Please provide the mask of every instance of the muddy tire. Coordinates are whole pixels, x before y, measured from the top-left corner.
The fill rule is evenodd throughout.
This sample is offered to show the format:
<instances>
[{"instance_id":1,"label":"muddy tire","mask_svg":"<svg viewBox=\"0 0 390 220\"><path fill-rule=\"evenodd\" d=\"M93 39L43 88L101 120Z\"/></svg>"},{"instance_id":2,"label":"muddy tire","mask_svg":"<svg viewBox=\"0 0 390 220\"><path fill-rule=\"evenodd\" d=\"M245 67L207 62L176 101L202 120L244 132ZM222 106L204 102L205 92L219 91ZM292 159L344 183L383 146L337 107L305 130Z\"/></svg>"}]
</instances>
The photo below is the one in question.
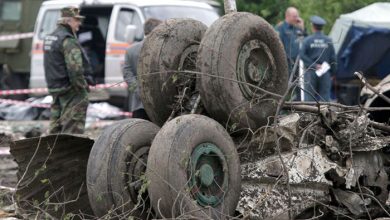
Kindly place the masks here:
<instances>
[{"instance_id":1,"label":"muddy tire","mask_svg":"<svg viewBox=\"0 0 390 220\"><path fill-rule=\"evenodd\" d=\"M183 73L178 73L178 71L187 70L195 71L196 67L196 63L197 51L203 35L207 28L204 24L198 21L190 19L169 19L157 27L153 31L146 39L140 53L137 69L140 83L140 95L146 111L151 120L160 126L164 124L171 114L175 96L178 95L177 85L192 77Z\"/></svg>"},{"instance_id":2,"label":"muddy tire","mask_svg":"<svg viewBox=\"0 0 390 220\"><path fill-rule=\"evenodd\" d=\"M183 219L225 219L229 216L233 216L239 198L241 185L240 168L239 158L234 144L231 138L222 126L214 120L202 115L184 115L176 118L166 123L156 136L153 142L149 155L146 175L150 184L148 190L152 205L155 211L163 218L172 218L180 216Z\"/></svg>"},{"instance_id":3,"label":"muddy tire","mask_svg":"<svg viewBox=\"0 0 390 220\"><path fill-rule=\"evenodd\" d=\"M274 97L266 94L255 87L260 87L275 94L282 94L287 90L288 72L287 61L283 47L274 28L263 19L253 14L252 13L231 13L222 17L218 20L208 29L203 38L198 52L197 65L199 71L206 75L201 75L199 85L200 92L202 101L207 111L213 118L222 123L228 122L229 126L240 128L248 128L255 129L268 123L269 117L275 114L277 103Z\"/></svg>"},{"instance_id":4,"label":"muddy tire","mask_svg":"<svg viewBox=\"0 0 390 220\"><path fill-rule=\"evenodd\" d=\"M114 211L116 216L124 217L130 215L145 218L148 213L150 205L147 199L147 193L142 194L142 199L146 199L138 204L138 193L143 184L142 177L146 169L147 158L152 141L159 129L156 125L148 121L139 119L127 119L119 122L105 129L94 144L88 160L87 173L87 184L90 203L95 215L99 217L106 215L110 211Z\"/></svg>"}]
</instances>

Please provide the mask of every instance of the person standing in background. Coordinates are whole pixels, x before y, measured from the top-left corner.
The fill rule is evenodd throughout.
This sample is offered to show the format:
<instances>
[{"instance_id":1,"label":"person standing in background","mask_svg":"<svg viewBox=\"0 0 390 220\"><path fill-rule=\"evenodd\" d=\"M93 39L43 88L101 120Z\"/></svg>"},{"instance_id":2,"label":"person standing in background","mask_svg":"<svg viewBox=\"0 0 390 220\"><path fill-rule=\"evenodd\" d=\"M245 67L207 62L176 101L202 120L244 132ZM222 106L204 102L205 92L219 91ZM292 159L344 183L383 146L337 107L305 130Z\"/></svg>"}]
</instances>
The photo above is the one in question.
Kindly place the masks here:
<instances>
[{"instance_id":1,"label":"person standing in background","mask_svg":"<svg viewBox=\"0 0 390 220\"><path fill-rule=\"evenodd\" d=\"M300 18L298 9L294 7L289 7L285 12L285 20L281 23L276 26L276 29L278 33L285 50L287 58L289 74L293 74L293 81L297 80L299 67L294 73L292 73L294 64L299 54L299 50L300 42L306 34L304 27L304 22L302 18ZM294 89L292 96L292 100L300 100L300 94L299 89Z\"/></svg>"},{"instance_id":2,"label":"person standing in background","mask_svg":"<svg viewBox=\"0 0 390 220\"><path fill-rule=\"evenodd\" d=\"M84 132L87 108L88 106L88 85L84 76L86 69L90 68L84 58L85 56L77 39L75 34L79 29L81 22L84 17L79 15L79 9L75 7L66 7L61 10L61 17L58 22L56 30L52 33L46 36L44 40L44 62L45 76L49 92L53 98L51 106L50 133L75 133L80 134Z\"/></svg>"},{"instance_id":3,"label":"person standing in background","mask_svg":"<svg viewBox=\"0 0 390 220\"><path fill-rule=\"evenodd\" d=\"M331 78L336 71L336 56L332 41L330 38L323 34L322 30L326 22L324 19L318 16L313 16L310 18L313 34L305 38L300 52L300 56L304 63L306 70L304 78L305 78L305 101L314 101L316 100L330 102L331 84Z\"/></svg>"},{"instance_id":4,"label":"person standing in background","mask_svg":"<svg viewBox=\"0 0 390 220\"><path fill-rule=\"evenodd\" d=\"M137 81L137 67L139 54L141 50L144 41L143 41L132 44L127 50L125 56L125 62L123 70L123 75L124 79L128 85L129 93L129 109L133 114L132 118L141 118L146 120L150 120L145 110L140 98L139 89ZM146 38L154 28L158 26L161 22L160 20L151 18L145 21L144 28L144 34Z\"/></svg>"}]
</instances>

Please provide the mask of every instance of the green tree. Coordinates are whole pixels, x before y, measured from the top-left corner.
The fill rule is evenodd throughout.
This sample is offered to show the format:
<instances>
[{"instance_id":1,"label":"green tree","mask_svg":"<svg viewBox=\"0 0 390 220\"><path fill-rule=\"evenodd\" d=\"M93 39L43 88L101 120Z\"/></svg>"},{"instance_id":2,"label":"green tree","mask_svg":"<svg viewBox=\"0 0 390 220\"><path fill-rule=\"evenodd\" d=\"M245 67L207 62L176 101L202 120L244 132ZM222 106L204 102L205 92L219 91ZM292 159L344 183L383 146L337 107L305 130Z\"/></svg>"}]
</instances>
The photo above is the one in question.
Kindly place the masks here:
<instances>
[{"instance_id":1,"label":"green tree","mask_svg":"<svg viewBox=\"0 0 390 220\"><path fill-rule=\"evenodd\" d=\"M283 20L284 14L284 10L288 7L289 3L290 0L236 0L237 7L238 11L242 11L249 12L256 14L262 17L270 23L275 24L282 20ZM223 8L223 0L219 0L222 6Z\"/></svg>"},{"instance_id":2,"label":"green tree","mask_svg":"<svg viewBox=\"0 0 390 220\"><path fill-rule=\"evenodd\" d=\"M336 20L340 15L351 12L368 5L378 1L374 0L346 0L342 1L338 0L322 0L318 1L312 0L236 0L238 11L247 11L259 15L273 25L277 24L279 22L284 20L284 13L287 7L292 6L298 8L308 30L310 33L310 24L309 19L311 15L318 15L324 18L328 23L324 30L325 33L328 33ZM218 0L221 4L223 7L223 0ZM390 2L390 0L386 0L385 2Z\"/></svg>"},{"instance_id":3,"label":"green tree","mask_svg":"<svg viewBox=\"0 0 390 220\"><path fill-rule=\"evenodd\" d=\"M324 18L328 23L325 27L324 32L329 33L334 23L338 17L342 14L349 13L378 1L374 0L346 0L342 1L336 0L324 0L320 1L306 0L290 0L290 4L296 6L300 11L301 16L305 21L306 28L310 30L310 24L309 20L310 16L314 15L318 15Z\"/></svg>"}]
</instances>

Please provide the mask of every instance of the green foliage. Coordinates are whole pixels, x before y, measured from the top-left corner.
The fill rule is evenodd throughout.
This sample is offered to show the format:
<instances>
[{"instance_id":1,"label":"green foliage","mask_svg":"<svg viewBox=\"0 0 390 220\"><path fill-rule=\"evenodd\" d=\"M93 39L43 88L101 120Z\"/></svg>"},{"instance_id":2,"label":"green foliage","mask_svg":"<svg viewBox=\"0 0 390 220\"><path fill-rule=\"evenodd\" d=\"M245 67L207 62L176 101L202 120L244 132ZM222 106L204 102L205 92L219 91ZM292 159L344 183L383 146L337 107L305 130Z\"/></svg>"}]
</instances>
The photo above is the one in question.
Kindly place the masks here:
<instances>
[{"instance_id":1,"label":"green foliage","mask_svg":"<svg viewBox=\"0 0 390 220\"><path fill-rule=\"evenodd\" d=\"M49 183L49 179L42 179L39 181L43 184L45 184Z\"/></svg>"},{"instance_id":2,"label":"green foliage","mask_svg":"<svg viewBox=\"0 0 390 220\"><path fill-rule=\"evenodd\" d=\"M236 0L238 11L242 11L249 12L259 15L272 24L278 23L279 22L283 20L285 7L286 8L287 8L289 4L289 0ZM223 0L218 0L221 4L223 7Z\"/></svg>"},{"instance_id":3,"label":"green foliage","mask_svg":"<svg viewBox=\"0 0 390 220\"><path fill-rule=\"evenodd\" d=\"M348 0L344 1L334 0L324 0L320 1L306 0L290 0L291 4L297 7L300 11L301 16L305 21L305 25L309 31L309 20L310 16L314 15L318 15L322 17L326 20L328 24L324 28L325 33L329 33L334 23L338 17L342 14L349 13L368 5L378 1L372 0Z\"/></svg>"},{"instance_id":4,"label":"green foliage","mask_svg":"<svg viewBox=\"0 0 390 220\"><path fill-rule=\"evenodd\" d=\"M297 7L300 12L301 17L304 19L306 28L310 32L309 18L313 15L318 15L324 18L328 23L325 27L324 32L328 33L336 20L341 14L349 13L363 7L378 1L375 0L346 0L342 1L338 0L323 0L319 1L311 0L236 0L238 11L244 11L256 14L262 17L271 24L274 25L284 20L284 13L287 7L292 6ZM218 0L221 4L223 7L223 0ZM390 2L389 0L382 2Z\"/></svg>"}]
</instances>

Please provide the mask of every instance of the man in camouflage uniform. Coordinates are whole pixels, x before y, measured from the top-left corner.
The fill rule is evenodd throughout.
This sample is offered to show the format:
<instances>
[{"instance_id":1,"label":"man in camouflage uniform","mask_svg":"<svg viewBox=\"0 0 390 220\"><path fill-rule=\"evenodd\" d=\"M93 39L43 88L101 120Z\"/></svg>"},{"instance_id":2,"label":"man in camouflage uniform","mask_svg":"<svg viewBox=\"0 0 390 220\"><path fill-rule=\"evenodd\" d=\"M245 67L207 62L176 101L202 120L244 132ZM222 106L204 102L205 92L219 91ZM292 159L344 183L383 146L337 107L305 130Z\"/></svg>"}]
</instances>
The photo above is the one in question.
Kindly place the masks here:
<instances>
[{"instance_id":1,"label":"man in camouflage uniform","mask_svg":"<svg viewBox=\"0 0 390 220\"><path fill-rule=\"evenodd\" d=\"M44 60L45 76L49 91L53 98L51 109L50 133L83 133L85 125L86 113L88 105L88 85L84 76L85 72L88 68L85 56L78 42L75 34L78 30L84 17L79 15L79 9L75 7L66 7L61 10L61 17L58 23L57 29L52 33L44 38Z\"/></svg>"}]
</instances>

